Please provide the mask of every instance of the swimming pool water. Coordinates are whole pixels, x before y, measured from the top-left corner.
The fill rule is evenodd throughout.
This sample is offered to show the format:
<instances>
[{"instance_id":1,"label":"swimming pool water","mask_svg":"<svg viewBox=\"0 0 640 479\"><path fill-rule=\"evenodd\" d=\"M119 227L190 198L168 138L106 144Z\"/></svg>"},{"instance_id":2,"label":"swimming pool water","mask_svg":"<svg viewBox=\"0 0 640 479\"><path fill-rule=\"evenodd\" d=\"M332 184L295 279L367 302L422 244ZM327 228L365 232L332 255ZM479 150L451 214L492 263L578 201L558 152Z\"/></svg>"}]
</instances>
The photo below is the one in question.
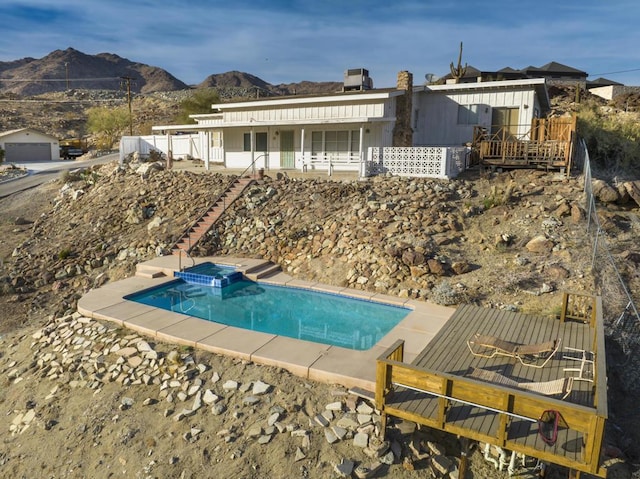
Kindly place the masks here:
<instances>
[{"instance_id":1,"label":"swimming pool water","mask_svg":"<svg viewBox=\"0 0 640 479\"><path fill-rule=\"evenodd\" d=\"M213 288L209 286L187 283L180 279L156 288L129 295L125 299L227 325L246 329L338 346L356 350L366 350L373 346L409 313L410 309L391 305L302 289L262 284L242 279L223 288Z\"/></svg>"}]
</instances>

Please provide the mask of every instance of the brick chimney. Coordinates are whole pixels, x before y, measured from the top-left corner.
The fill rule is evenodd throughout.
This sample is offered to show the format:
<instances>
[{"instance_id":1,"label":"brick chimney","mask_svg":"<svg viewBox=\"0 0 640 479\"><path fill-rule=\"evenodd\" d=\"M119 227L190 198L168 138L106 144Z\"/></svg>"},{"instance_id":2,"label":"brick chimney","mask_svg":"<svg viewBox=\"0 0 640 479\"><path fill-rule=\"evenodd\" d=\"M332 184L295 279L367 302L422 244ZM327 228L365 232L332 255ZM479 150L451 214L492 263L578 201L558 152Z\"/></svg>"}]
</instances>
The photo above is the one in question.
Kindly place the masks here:
<instances>
[{"instance_id":1,"label":"brick chimney","mask_svg":"<svg viewBox=\"0 0 640 479\"><path fill-rule=\"evenodd\" d=\"M397 78L397 89L404 91L403 95L396 97L396 123L393 132L393 146L398 147L408 147L413 146L413 131L411 126L413 87L413 78L412 73L405 71L399 71Z\"/></svg>"}]
</instances>

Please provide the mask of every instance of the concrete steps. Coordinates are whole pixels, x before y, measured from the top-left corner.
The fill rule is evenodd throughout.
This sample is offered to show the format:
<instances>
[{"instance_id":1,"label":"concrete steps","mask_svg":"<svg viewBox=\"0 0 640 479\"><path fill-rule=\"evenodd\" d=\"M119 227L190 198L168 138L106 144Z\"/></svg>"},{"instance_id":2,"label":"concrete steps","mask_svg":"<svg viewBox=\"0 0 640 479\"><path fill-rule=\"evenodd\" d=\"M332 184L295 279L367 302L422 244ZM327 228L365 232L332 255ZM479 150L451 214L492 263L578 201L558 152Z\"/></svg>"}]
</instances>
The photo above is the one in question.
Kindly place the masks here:
<instances>
[{"instance_id":1,"label":"concrete steps","mask_svg":"<svg viewBox=\"0 0 640 479\"><path fill-rule=\"evenodd\" d=\"M246 270L244 274L249 280L256 281L260 279L265 278L277 273L281 272L280 266L270 262L267 262L254 266Z\"/></svg>"},{"instance_id":2,"label":"concrete steps","mask_svg":"<svg viewBox=\"0 0 640 479\"><path fill-rule=\"evenodd\" d=\"M154 279L164 277L168 275L168 271L165 271L161 268L145 266L144 264L137 264L136 269L135 276L150 279Z\"/></svg>"}]
</instances>

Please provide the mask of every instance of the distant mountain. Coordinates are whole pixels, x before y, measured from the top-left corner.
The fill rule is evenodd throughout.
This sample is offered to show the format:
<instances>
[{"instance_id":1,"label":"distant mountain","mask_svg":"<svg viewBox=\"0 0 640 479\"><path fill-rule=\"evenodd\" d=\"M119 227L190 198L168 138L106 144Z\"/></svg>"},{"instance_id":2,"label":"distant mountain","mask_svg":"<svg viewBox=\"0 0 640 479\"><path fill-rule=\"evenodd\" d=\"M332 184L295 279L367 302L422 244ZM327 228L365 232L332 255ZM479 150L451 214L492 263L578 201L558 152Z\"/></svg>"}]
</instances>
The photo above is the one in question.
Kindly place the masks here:
<instances>
[{"instance_id":1,"label":"distant mountain","mask_svg":"<svg viewBox=\"0 0 640 479\"><path fill-rule=\"evenodd\" d=\"M29 96L71 90L118 90L125 87L123 78L131 78L130 84L132 92L146 94L156 92L187 90L192 88L161 68L131 61L111 53L89 55L68 47L66 50L56 50L41 59L37 59L29 57L7 62L0 62L0 94L16 94L22 96ZM194 88L215 88L222 99L288 95L302 95L337 92L342 89L342 82L317 82L303 81L296 83L273 85L251 74L237 71L231 71L226 73L212 74Z\"/></svg>"},{"instance_id":2,"label":"distant mountain","mask_svg":"<svg viewBox=\"0 0 640 479\"><path fill-rule=\"evenodd\" d=\"M88 55L72 48L64 50L56 50L41 59L28 58L7 62L0 62L0 93L11 93L26 96L73 89L104 90L115 90L120 89L123 77L131 78L131 91L138 93L148 93L158 91L170 91L188 89L187 85L162 69L144 64L133 62L110 53L102 53L95 55Z\"/></svg>"},{"instance_id":3,"label":"distant mountain","mask_svg":"<svg viewBox=\"0 0 640 479\"><path fill-rule=\"evenodd\" d=\"M343 85L342 82L316 82L304 81L296 83L273 85L251 74L237 71L232 71L224 73L214 74L209 76L202 82L195 87L198 88L217 88L221 98L240 97L246 97L251 96L256 97L286 95L301 95L336 92L341 90Z\"/></svg>"}]
</instances>

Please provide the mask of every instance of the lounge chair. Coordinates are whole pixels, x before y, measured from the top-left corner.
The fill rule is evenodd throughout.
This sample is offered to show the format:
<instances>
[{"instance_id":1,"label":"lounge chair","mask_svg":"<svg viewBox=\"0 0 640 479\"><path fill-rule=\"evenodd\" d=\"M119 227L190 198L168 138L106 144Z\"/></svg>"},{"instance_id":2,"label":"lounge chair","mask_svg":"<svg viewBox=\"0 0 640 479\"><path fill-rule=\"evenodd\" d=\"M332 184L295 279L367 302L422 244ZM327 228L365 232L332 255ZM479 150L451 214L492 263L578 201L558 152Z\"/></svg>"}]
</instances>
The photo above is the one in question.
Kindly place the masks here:
<instances>
[{"instance_id":1,"label":"lounge chair","mask_svg":"<svg viewBox=\"0 0 640 479\"><path fill-rule=\"evenodd\" d=\"M531 344L521 344L505 340L492 336L476 333L472 338L467 341L467 345L472 354L475 356L487 358L493 358L497 356L504 356L514 358L518 360L524 365L539 368L544 367L558 350L561 340L557 339L541 343ZM540 365L538 361L542 359L544 360Z\"/></svg>"},{"instance_id":2,"label":"lounge chair","mask_svg":"<svg viewBox=\"0 0 640 479\"><path fill-rule=\"evenodd\" d=\"M538 382L519 382L515 380L496 372L479 368L472 368L468 376L479 380L508 387L521 389L547 396L561 395L564 400L571 392L574 378L570 377L566 377L548 381Z\"/></svg>"}]
</instances>

